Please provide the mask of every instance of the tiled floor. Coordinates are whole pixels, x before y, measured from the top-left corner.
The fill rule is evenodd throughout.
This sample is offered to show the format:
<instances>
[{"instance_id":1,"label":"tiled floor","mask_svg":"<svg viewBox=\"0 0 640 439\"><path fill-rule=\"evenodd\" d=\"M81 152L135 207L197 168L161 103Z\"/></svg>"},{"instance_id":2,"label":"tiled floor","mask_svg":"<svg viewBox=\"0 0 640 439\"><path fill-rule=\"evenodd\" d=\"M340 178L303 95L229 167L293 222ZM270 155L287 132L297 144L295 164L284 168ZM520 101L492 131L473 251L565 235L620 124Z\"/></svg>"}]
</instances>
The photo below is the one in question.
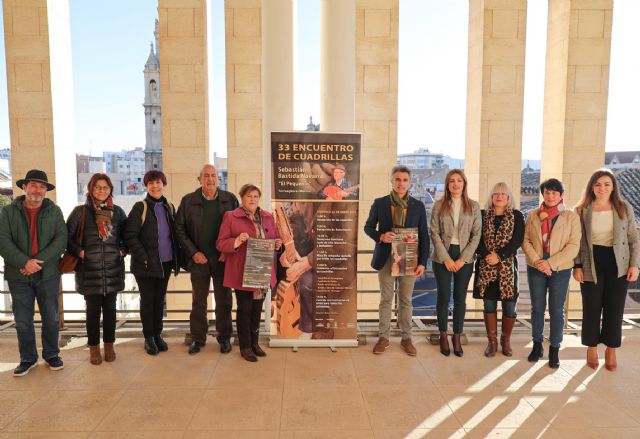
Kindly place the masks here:
<instances>
[{"instance_id":1,"label":"tiled floor","mask_svg":"<svg viewBox=\"0 0 640 439\"><path fill-rule=\"evenodd\" d=\"M91 366L83 339L76 339L62 351L66 369L53 373L42 363L24 378L13 378L12 370L18 358L16 340L5 336L0 339L0 438L154 438L252 438L310 439L507 437L522 438L640 438L640 333L629 331L618 354L619 370L613 373L604 369L601 348L601 366L596 372L586 367L583 349L576 337L566 336L561 355L561 369L549 370L545 361L532 365L525 360L530 348L528 337L519 335L513 339L514 356L509 358L499 355L491 359L483 358L484 338L470 338L464 358L444 357L423 339L415 338L417 359L403 354L396 339L384 355L373 356L371 345L340 349L335 354L327 349L301 349L297 354L287 349L267 349L268 357L253 365L241 359L236 345L232 354L221 356L213 339L199 355L189 357L181 338L169 339L170 351L153 358L144 353L141 339L120 339L116 345L118 357L114 363Z\"/></svg>"}]
</instances>

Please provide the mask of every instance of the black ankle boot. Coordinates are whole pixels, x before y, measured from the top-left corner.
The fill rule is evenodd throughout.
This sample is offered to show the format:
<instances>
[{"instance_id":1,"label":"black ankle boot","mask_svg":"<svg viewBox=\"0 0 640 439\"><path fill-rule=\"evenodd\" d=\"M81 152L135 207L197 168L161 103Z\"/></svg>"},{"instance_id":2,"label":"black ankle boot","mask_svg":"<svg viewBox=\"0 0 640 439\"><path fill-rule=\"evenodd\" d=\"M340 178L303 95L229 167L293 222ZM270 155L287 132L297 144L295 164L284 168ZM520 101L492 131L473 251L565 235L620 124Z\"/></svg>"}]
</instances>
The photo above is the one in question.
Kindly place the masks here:
<instances>
[{"instance_id":1,"label":"black ankle boot","mask_svg":"<svg viewBox=\"0 0 640 439\"><path fill-rule=\"evenodd\" d=\"M543 357L543 347L541 342L538 342L534 341L533 347L531 352L528 357L528 361L531 362L536 362L541 358Z\"/></svg>"},{"instance_id":2,"label":"black ankle boot","mask_svg":"<svg viewBox=\"0 0 640 439\"><path fill-rule=\"evenodd\" d=\"M161 335L154 336L154 340L158 349L160 352L164 352L168 351L168 345Z\"/></svg>"},{"instance_id":3,"label":"black ankle boot","mask_svg":"<svg viewBox=\"0 0 640 439\"><path fill-rule=\"evenodd\" d=\"M158 346L157 346L153 337L148 337L150 338L145 338L144 348L147 354L152 355L158 355L159 351Z\"/></svg>"},{"instance_id":4,"label":"black ankle boot","mask_svg":"<svg viewBox=\"0 0 640 439\"><path fill-rule=\"evenodd\" d=\"M549 367L554 369L559 368L560 364L559 357L559 347L555 347L551 346L549 348Z\"/></svg>"}]
</instances>

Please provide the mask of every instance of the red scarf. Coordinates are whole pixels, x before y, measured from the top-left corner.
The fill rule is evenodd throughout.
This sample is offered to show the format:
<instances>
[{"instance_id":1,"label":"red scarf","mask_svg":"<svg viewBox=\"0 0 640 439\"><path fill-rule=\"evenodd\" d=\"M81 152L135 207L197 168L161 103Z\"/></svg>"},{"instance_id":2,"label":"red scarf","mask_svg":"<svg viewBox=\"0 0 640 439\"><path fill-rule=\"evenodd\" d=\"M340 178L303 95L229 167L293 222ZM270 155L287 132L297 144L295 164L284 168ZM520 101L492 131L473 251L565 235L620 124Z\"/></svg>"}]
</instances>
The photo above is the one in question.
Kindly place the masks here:
<instances>
[{"instance_id":1,"label":"red scarf","mask_svg":"<svg viewBox=\"0 0 640 439\"><path fill-rule=\"evenodd\" d=\"M538 213L541 224L542 243L545 259L550 256L550 241L553 225L553 221L564 209L563 199L561 199L559 203L553 207L549 207L542 203Z\"/></svg>"},{"instance_id":2,"label":"red scarf","mask_svg":"<svg viewBox=\"0 0 640 439\"><path fill-rule=\"evenodd\" d=\"M106 201L99 204L93 197L90 197L91 204L94 210L99 236L102 241L108 240L112 235L112 231L113 201L111 196L109 196Z\"/></svg>"}]
</instances>

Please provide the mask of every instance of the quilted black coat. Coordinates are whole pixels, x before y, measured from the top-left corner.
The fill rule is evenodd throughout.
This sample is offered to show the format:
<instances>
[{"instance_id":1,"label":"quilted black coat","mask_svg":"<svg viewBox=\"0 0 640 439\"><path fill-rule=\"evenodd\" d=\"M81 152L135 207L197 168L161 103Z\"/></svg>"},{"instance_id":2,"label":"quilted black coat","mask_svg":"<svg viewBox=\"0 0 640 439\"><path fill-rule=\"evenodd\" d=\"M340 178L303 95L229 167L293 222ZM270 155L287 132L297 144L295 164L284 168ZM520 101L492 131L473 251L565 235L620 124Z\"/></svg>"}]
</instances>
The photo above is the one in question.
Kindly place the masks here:
<instances>
[{"instance_id":1,"label":"quilted black coat","mask_svg":"<svg viewBox=\"0 0 640 439\"><path fill-rule=\"evenodd\" d=\"M126 254L126 248L123 239L127 216L121 207L113 205L112 226L113 224L112 235L106 242L100 239L93 209L90 203L75 207L67 219L68 239L68 249L72 254L79 256L80 251L84 250L84 260L80 259L76 269L75 279L76 283L76 290L82 295L103 295L115 293L124 290L124 277L125 273L124 258L121 253ZM76 232L80 224L82 209L86 209L85 220L82 243L75 243Z\"/></svg>"}]
</instances>

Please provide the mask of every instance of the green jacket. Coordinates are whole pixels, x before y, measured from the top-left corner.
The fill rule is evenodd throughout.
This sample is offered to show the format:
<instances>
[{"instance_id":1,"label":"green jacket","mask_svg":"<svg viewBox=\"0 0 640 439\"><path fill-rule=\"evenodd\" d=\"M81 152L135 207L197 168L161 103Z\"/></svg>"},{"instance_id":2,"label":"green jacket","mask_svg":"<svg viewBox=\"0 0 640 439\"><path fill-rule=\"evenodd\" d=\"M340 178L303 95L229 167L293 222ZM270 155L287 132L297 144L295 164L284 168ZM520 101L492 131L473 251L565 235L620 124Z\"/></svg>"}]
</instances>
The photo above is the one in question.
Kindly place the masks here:
<instances>
[{"instance_id":1,"label":"green jacket","mask_svg":"<svg viewBox=\"0 0 640 439\"><path fill-rule=\"evenodd\" d=\"M25 199L24 195L18 197L9 205L0 210L0 255L4 259L5 269L5 279L9 281L28 282L60 276L58 265L60 258L66 247L67 241L67 228L60 208L52 201L44 198L41 212L38 216L38 235L39 253L33 257L44 261L41 271L30 276L21 275L20 270L30 258L31 241L27 216L23 204Z\"/></svg>"}]
</instances>

